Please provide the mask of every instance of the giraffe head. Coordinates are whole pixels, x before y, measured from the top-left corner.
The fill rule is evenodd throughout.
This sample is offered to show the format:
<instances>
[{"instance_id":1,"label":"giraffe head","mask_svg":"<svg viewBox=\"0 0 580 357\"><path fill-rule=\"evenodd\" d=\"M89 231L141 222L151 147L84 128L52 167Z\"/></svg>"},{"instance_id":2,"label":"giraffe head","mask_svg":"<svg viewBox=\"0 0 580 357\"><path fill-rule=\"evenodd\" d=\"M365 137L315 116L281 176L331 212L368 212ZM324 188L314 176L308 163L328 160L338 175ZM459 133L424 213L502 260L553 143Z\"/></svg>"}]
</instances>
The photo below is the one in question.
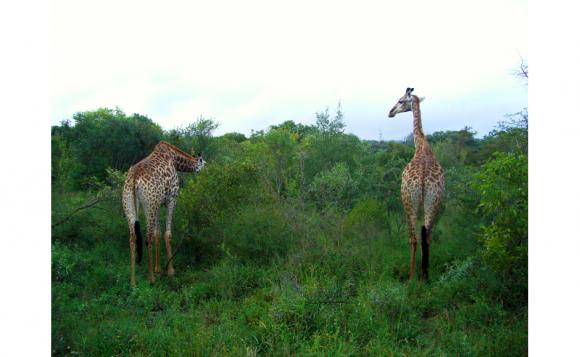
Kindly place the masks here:
<instances>
[{"instance_id":1,"label":"giraffe head","mask_svg":"<svg viewBox=\"0 0 580 357\"><path fill-rule=\"evenodd\" d=\"M198 174L205 165L205 161L203 158L203 153L198 156L197 157L197 164L195 170L196 174L197 172Z\"/></svg>"},{"instance_id":2,"label":"giraffe head","mask_svg":"<svg viewBox=\"0 0 580 357\"><path fill-rule=\"evenodd\" d=\"M413 110L412 109L413 97L412 93L415 88L407 88L405 93L397 102L390 111L388 116L391 118L395 116L396 114L405 112ZM421 97L418 101L422 101L425 97Z\"/></svg>"}]
</instances>

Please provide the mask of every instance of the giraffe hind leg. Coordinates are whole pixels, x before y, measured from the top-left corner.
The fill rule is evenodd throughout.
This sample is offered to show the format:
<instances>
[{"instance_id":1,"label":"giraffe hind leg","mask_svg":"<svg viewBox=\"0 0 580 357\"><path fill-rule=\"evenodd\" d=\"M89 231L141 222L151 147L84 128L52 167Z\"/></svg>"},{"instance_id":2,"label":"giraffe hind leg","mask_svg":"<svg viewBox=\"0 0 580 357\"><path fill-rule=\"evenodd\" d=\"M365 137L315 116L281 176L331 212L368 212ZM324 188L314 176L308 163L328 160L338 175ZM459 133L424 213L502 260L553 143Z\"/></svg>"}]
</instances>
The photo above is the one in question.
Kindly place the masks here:
<instances>
[{"instance_id":1,"label":"giraffe hind leg","mask_svg":"<svg viewBox=\"0 0 580 357\"><path fill-rule=\"evenodd\" d=\"M422 278L427 281L428 280L429 258L429 252L432 235L436 222L438 218L441 205L441 200L443 193L443 186L442 186L436 182L429 182L426 188L424 206L424 225L422 229Z\"/></svg>"},{"instance_id":2,"label":"giraffe hind leg","mask_svg":"<svg viewBox=\"0 0 580 357\"><path fill-rule=\"evenodd\" d=\"M130 279L131 287L135 287L136 285L135 268L135 253L136 237L134 229L130 229Z\"/></svg>"},{"instance_id":3,"label":"giraffe hind leg","mask_svg":"<svg viewBox=\"0 0 580 357\"><path fill-rule=\"evenodd\" d=\"M135 192L133 186L133 182L129 180L124 184L122 204L124 213L127 219L130 235L129 234L130 257L130 282L132 287L136 286L135 268L136 258L136 254L139 263L141 261L142 253L142 239L138 217L139 208L138 201L135 196Z\"/></svg>"},{"instance_id":4,"label":"giraffe hind leg","mask_svg":"<svg viewBox=\"0 0 580 357\"><path fill-rule=\"evenodd\" d=\"M173 259L171 243L172 239L172 220L174 208L176 203L176 195L170 199L167 206L166 227L164 235L165 244L166 248L167 264L167 273L169 277L174 276L175 273L173 265Z\"/></svg>"},{"instance_id":5,"label":"giraffe hind leg","mask_svg":"<svg viewBox=\"0 0 580 357\"><path fill-rule=\"evenodd\" d=\"M417 241L417 237L415 227L416 217L411 213L407 213L407 221L409 237L410 258L409 279L410 281L415 274L416 260Z\"/></svg>"},{"instance_id":6,"label":"giraffe hind leg","mask_svg":"<svg viewBox=\"0 0 580 357\"><path fill-rule=\"evenodd\" d=\"M405 210L407 224L409 232L410 259L409 280L412 279L415 273L416 261L417 239L416 228L417 216L419 211L421 199L420 193L413 185L405 184L405 182L401 189L403 203Z\"/></svg>"}]
</instances>

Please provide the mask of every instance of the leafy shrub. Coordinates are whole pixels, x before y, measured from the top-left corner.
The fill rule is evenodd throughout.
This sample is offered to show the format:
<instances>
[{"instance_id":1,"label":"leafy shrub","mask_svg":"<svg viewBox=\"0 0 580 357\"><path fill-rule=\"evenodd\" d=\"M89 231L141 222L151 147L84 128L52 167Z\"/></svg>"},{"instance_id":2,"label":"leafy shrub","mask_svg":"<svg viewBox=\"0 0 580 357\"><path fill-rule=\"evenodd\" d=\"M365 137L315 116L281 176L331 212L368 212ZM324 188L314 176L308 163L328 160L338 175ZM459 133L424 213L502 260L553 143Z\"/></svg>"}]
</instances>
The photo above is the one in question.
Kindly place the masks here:
<instances>
[{"instance_id":1,"label":"leafy shrub","mask_svg":"<svg viewBox=\"0 0 580 357\"><path fill-rule=\"evenodd\" d=\"M527 229L528 219L527 215L528 203L527 195L528 191L527 186L528 177L527 172L527 156L513 153L497 153L494 159L485 164L482 171L475 175L473 183L474 188L479 192L481 199L478 210L490 221L483 229L484 257L497 271L503 271L522 268L527 261Z\"/></svg>"},{"instance_id":2,"label":"leafy shrub","mask_svg":"<svg viewBox=\"0 0 580 357\"><path fill-rule=\"evenodd\" d=\"M74 254L71 249L66 246L58 241L55 241L52 245L51 250L52 258L51 271L52 281L64 281L68 279L71 275L76 264L76 262L74 259Z\"/></svg>"},{"instance_id":3,"label":"leafy shrub","mask_svg":"<svg viewBox=\"0 0 580 357\"><path fill-rule=\"evenodd\" d=\"M329 170L320 172L315 176L310 188L311 197L318 207L323 208L336 208L343 209L349 207L352 202L355 195L356 184L344 163L340 162Z\"/></svg>"},{"instance_id":4,"label":"leafy shrub","mask_svg":"<svg viewBox=\"0 0 580 357\"><path fill-rule=\"evenodd\" d=\"M280 211L274 207L261 207L247 206L242 208L232 217L226 217L222 223L224 238L224 247L229 255L237 257L244 262L261 264L265 264L276 258L285 256L290 245L291 235L291 229L290 225Z\"/></svg>"},{"instance_id":5,"label":"leafy shrub","mask_svg":"<svg viewBox=\"0 0 580 357\"><path fill-rule=\"evenodd\" d=\"M475 175L472 185L482 198L478 209L488 223L482 227L483 259L500 277L504 282L504 287L508 287L509 294L503 294L508 304L515 307L519 306L521 301L527 299L527 258L528 220L527 155L512 153L496 153L495 158L486 163L481 171Z\"/></svg>"},{"instance_id":6,"label":"leafy shrub","mask_svg":"<svg viewBox=\"0 0 580 357\"><path fill-rule=\"evenodd\" d=\"M249 202L255 195L258 188L258 179L256 165L248 160L240 161L216 163L208 163L204 169L197 175L191 175L180 192L177 206L176 219L183 230L189 230L198 231L205 226L215 223L222 216L230 216L239 206Z\"/></svg>"},{"instance_id":7,"label":"leafy shrub","mask_svg":"<svg viewBox=\"0 0 580 357\"><path fill-rule=\"evenodd\" d=\"M363 237L376 236L387 227L387 217L385 205L373 198L367 198L358 202L354 208L350 211L345 220L343 225L346 234L358 234Z\"/></svg>"},{"instance_id":8,"label":"leafy shrub","mask_svg":"<svg viewBox=\"0 0 580 357\"><path fill-rule=\"evenodd\" d=\"M447 264L447 269L445 273L441 275L440 279L440 283L446 283L464 279L466 278L469 272L473 267L473 257L468 257L467 259Z\"/></svg>"}]
</instances>

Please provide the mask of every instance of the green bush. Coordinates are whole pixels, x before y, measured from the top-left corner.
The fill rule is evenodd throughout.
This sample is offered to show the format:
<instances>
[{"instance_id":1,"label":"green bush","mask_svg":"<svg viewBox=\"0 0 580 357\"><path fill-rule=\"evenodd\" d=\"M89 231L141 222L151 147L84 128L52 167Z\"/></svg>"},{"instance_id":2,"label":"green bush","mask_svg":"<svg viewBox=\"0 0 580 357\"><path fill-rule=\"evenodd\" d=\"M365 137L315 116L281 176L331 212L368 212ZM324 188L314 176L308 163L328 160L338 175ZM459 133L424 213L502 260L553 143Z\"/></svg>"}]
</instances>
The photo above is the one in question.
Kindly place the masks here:
<instances>
[{"instance_id":1,"label":"green bush","mask_svg":"<svg viewBox=\"0 0 580 357\"><path fill-rule=\"evenodd\" d=\"M349 212L343 224L345 234L349 234L352 235L357 234L362 237L375 237L385 230L387 227L387 209L384 204L373 198L367 198L358 202L354 208Z\"/></svg>"},{"instance_id":2,"label":"green bush","mask_svg":"<svg viewBox=\"0 0 580 357\"><path fill-rule=\"evenodd\" d=\"M227 252L227 254L235 257L246 263L266 264L275 259L285 256L291 244L291 228L289 223L282 214L276 207L263 207L247 206L239 209L237 213L232 217L225 217L222 223L224 238L224 248Z\"/></svg>"},{"instance_id":3,"label":"green bush","mask_svg":"<svg viewBox=\"0 0 580 357\"><path fill-rule=\"evenodd\" d=\"M256 194L260 188L256 165L248 160L239 160L231 162L209 163L198 175L189 175L184 187L180 191L176 211L177 229L196 232L209 225L213 224L223 216L230 216L239 206L257 199Z\"/></svg>"},{"instance_id":4,"label":"green bush","mask_svg":"<svg viewBox=\"0 0 580 357\"><path fill-rule=\"evenodd\" d=\"M52 281L66 281L72 274L76 264L74 253L72 250L60 242L56 241L52 244L51 251L52 258L51 271Z\"/></svg>"},{"instance_id":5,"label":"green bush","mask_svg":"<svg viewBox=\"0 0 580 357\"><path fill-rule=\"evenodd\" d=\"M483 249L482 253L484 260L504 282L501 295L508 305L515 307L519 307L521 301L527 298L528 206L528 166L527 155L514 153L496 153L494 158L486 163L480 172L474 176L473 186L481 198L478 210L486 221L481 230ZM507 287L509 292L503 288Z\"/></svg>"},{"instance_id":6,"label":"green bush","mask_svg":"<svg viewBox=\"0 0 580 357\"><path fill-rule=\"evenodd\" d=\"M310 188L310 194L313 200L319 208L327 208L344 209L349 207L352 203L354 199L356 191L356 183L353 179L345 164L341 162L339 162L329 170L320 172L315 176Z\"/></svg>"},{"instance_id":7,"label":"green bush","mask_svg":"<svg viewBox=\"0 0 580 357\"><path fill-rule=\"evenodd\" d=\"M511 271L521 269L527 266L528 206L527 192L528 194L527 156L513 153L497 153L495 158L484 165L482 171L475 175L473 185L480 195L479 211L490 222L483 227L484 258L498 271Z\"/></svg>"}]
</instances>

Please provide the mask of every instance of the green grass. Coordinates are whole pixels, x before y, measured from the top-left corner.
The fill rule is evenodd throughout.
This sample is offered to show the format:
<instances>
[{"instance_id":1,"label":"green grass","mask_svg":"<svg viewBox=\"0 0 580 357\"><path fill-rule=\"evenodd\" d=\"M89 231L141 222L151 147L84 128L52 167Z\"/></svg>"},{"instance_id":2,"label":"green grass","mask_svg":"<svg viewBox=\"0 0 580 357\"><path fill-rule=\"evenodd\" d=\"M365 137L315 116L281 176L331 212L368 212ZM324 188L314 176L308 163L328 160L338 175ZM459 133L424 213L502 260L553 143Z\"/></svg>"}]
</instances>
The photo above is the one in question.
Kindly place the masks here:
<instances>
[{"instance_id":1,"label":"green grass","mask_svg":"<svg viewBox=\"0 0 580 357\"><path fill-rule=\"evenodd\" d=\"M70 223L77 228L63 227L53 232L52 301L52 351L54 355L164 356L338 355L468 356L491 355L519 356L527 354L527 302L520 309L508 307L494 288L502 283L481 264L473 229L450 217L443 217L436 232L431 251L431 281L427 284L417 280L406 281L409 260L406 233L396 236L385 227L373 228L373 234L359 234L351 229L343 230L344 214L262 208L242 207L223 229L214 227L185 242L175 260L176 277L161 276L152 287L147 283L145 262L137 268L137 288L130 289L128 241L122 217L106 220L107 212L95 211ZM217 245L208 250L220 252L206 257L194 257L193 250L209 244ZM103 222L100 226L81 226L86 221ZM174 238L176 246L184 236L176 233Z\"/></svg>"}]
</instances>

